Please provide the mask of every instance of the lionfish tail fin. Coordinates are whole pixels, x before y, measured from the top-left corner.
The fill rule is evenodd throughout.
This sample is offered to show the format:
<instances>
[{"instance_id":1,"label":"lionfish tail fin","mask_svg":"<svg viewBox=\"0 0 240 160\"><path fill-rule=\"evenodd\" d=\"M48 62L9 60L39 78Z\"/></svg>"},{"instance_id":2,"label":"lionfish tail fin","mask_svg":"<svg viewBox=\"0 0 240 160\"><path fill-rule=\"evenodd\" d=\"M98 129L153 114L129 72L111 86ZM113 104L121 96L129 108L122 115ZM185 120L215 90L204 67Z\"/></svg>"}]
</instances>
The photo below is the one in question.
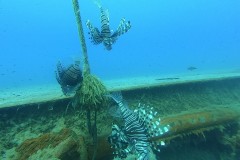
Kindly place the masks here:
<instances>
[{"instance_id":1,"label":"lionfish tail fin","mask_svg":"<svg viewBox=\"0 0 240 160\"><path fill-rule=\"evenodd\" d=\"M99 28L94 27L90 21L91 20L87 20L86 24L89 30L90 38L92 43L96 45L101 43L103 40L103 39L99 30L97 29Z\"/></svg>"},{"instance_id":2,"label":"lionfish tail fin","mask_svg":"<svg viewBox=\"0 0 240 160\"><path fill-rule=\"evenodd\" d=\"M127 21L123 18L122 18L116 32L117 32L118 36L119 36L127 32L129 32L127 31L131 28L131 24L130 21L125 22Z\"/></svg>"}]
</instances>

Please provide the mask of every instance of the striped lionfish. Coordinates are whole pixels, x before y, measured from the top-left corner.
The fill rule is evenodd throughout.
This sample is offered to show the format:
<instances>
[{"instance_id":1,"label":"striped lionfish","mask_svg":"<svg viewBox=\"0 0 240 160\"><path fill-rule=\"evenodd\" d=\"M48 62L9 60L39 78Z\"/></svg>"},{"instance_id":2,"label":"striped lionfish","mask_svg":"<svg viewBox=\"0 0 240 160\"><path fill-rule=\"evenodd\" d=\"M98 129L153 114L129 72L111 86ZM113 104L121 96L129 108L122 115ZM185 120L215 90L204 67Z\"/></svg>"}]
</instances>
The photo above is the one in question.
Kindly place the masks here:
<instances>
[{"instance_id":1,"label":"striped lionfish","mask_svg":"<svg viewBox=\"0 0 240 160\"><path fill-rule=\"evenodd\" d=\"M156 116L157 112L153 112L153 108L146 110L144 106L139 104L139 109L134 111L130 110L127 105L123 100L121 93L113 93L110 97L118 104L118 108L122 118L124 122L124 126L120 129L120 127L113 123L111 135L108 137L108 141L115 150L116 150L115 154L120 158L126 158L128 154L136 153L139 160L149 160L149 150L150 144L155 150L160 151L159 147L166 145L163 141L156 143L151 142L151 138L161 136L169 131L170 125L162 126L159 119L154 121L154 116Z\"/></svg>"},{"instance_id":2,"label":"striped lionfish","mask_svg":"<svg viewBox=\"0 0 240 160\"><path fill-rule=\"evenodd\" d=\"M56 78L61 87L64 94L64 95L68 95L69 94L77 88L82 81L82 72L80 68L80 61L78 60L73 64L71 64L68 68L64 68L61 63L62 62L58 62L57 65Z\"/></svg>"},{"instance_id":3,"label":"striped lionfish","mask_svg":"<svg viewBox=\"0 0 240 160\"><path fill-rule=\"evenodd\" d=\"M110 30L109 19L109 15L107 10L104 10L100 4L101 3L96 2L96 3L100 10L101 16L100 15L101 21L101 31L96 27L94 27L91 23L89 19L86 24L88 28L90 31L89 33L91 37L90 38L92 43L96 45L102 43L104 43L103 44L107 50L111 50L112 48L112 46L116 41L119 36L127 32L131 27L130 21L126 22L127 21L123 18L122 18L118 27L116 31L114 32Z\"/></svg>"}]
</instances>

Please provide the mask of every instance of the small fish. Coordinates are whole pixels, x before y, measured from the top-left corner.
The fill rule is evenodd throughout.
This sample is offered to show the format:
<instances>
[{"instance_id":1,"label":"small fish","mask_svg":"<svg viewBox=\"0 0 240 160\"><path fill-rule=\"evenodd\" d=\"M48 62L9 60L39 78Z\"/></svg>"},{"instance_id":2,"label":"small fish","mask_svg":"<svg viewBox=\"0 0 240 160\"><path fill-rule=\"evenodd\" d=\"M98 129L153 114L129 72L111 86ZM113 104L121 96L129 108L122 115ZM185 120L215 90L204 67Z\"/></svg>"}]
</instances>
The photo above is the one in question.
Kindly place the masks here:
<instances>
[{"instance_id":1,"label":"small fish","mask_svg":"<svg viewBox=\"0 0 240 160\"><path fill-rule=\"evenodd\" d=\"M187 68L187 70L192 71L198 69L196 67L192 66L191 66Z\"/></svg>"},{"instance_id":2,"label":"small fish","mask_svg":"<svg viewBox=\"0 0 240 160\"><path fill-rule=\"evenodd\" d=\"M158 78L154 80L177 80L181 78L175 77L169 77L167 78Z\"/></svg>"},{"instance_id":3,"label":"small fish","mask_svg":"<svg viewBox=\"0 0 240 160\"><path fill-rule=\"evenodd\" d=\"M62 90L65 95L67 95L72 92L75 88L79 86L79 85L82 81L83 77L82 76L82 72L80 68L80 61L75 61L75 63L71 65L67 68L64 68L60 62L57 63L57 65L56 78L58 82L61 86Z\"/></svg>"},{"instance_id":4,"label":"small fish","mask_svg":"<svg viewBox=\"0 0 240 160\"><path fill-rule=\"evenodd\" d=\"M126 22L125 19L122 19L116 31L114 32L110 29L109 14L108 10L104 10L99 1L95 1L95 2L100 10L101 29L101 31L96 27L94 27L88 19L86 24L90 32L89 31L91 42L96 45L102 43L104 43L103 44L107 50L111 50L112 48L112 46L116 41L119 36L127 32L131 27L130 21Z\"/></svg>"}]
</instances>

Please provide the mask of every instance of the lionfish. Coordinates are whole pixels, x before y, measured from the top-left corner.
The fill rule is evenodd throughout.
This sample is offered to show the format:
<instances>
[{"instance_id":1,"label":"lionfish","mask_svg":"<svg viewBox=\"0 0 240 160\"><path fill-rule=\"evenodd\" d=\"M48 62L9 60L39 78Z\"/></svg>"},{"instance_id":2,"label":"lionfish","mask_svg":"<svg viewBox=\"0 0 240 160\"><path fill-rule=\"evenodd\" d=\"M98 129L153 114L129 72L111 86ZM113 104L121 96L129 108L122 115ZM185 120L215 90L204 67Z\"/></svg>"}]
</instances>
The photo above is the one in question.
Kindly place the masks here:
<instances>
[{"instance_id":1,"label":"lionfish","mask_svg":"<svg viewBox=\"0 0 240 160\"><path fill-rule=\"evenodd\" d=\"M149 160L149 147L152 146L155 150L160 151L159 147L165 145L165 142L163 141L157 143L151 142L151 138L161 136L169 132L170 126L168 125L164 126L160 124L160 119L154 120L154 116L156 116L158 112L153 112L153 108L147 108L148 110L143 106L139 104L139 109L134 111L130 110L127 105L123 100L121 93L118 92L108 96L110 96L118 105L118 108L124 123L123 127L121 128L117 125L113 123L111 135L108 137L108 141L115 150L114 154L120 158L126 158L130 154L137 154L139 160Z\"/></svg>"},{"instance_id":2,"label":"lionfish","mask_svg":"<svg viewBox=\"0 0 240 160\"><path fill-rule=\"evenodd\" d=\"M103 9L99 2L96 2L96 3L100 10L101 27L101 31L96 27L95 27L91 24L90 20L87 20L86 24L90 32L89 31L91 42L96 45L97 45L101 43L103 43L103 44L107 50L111 50L112 48L112 46L116 41L119 36L127 32L131 27L130 21L127 21L123 18L122 18L118 27L116 31L114 32L110 30L109 16L108 11Z\"/></svg>"},{"instance_id":3,"label":"lionfish","mask_svg":"<svg viewBox=\"0 0 240 160\"><path fill-rule=\"evenodd\" d=\"M69 94L73 91L79 86L83 79L82 74L82 72L80 68L80 61L75 61L75 63L70 65L69 67L65 68L62 66L61 62L58 62L57 65L56 78L61 87L64 94L64 95L68 95Z\"/></svg>"}]
</instances>

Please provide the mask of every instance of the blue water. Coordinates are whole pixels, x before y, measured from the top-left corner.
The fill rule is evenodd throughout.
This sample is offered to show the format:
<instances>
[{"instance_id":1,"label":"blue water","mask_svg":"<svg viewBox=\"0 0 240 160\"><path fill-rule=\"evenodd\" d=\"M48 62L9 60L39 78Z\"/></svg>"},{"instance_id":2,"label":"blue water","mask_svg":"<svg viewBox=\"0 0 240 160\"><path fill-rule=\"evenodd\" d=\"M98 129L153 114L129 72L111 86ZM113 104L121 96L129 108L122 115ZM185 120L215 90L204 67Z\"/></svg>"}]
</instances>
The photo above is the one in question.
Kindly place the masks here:
<instances>
[{"instance_id":1,"label":"blue water","mask_svg":"<svg viewBox=\"0 0 240 160\"><path fill-rule=\"evenodd\" d=\"M89 18L95 26L100 27L100 13L98 7L90 0L79 0L86 41L88 49L89 59L91 67L91 72L104 80L129 77L185 73L191 72L186 68L193 66L198 68L195 72L202 72L237 69L240 69L240 8L240 1L236 0L196 0L192 1L188 0L144 0L136 1L122 0L116 1L102 0L102 6L109 10L111 28L115 31L122 16L131 21L132 27L128 32L120 37L111 51L107 51L102 45L93 45L88 38L88 30L85 23ZM81 57L81 49L71 0L67 1L50 0L46 1L36 0L32 1L28 0L0 0L0 88L38 84L57 83L55 79L55 72L57 60L68 63L77 57Z\"/></svg>"}]
</instances>

